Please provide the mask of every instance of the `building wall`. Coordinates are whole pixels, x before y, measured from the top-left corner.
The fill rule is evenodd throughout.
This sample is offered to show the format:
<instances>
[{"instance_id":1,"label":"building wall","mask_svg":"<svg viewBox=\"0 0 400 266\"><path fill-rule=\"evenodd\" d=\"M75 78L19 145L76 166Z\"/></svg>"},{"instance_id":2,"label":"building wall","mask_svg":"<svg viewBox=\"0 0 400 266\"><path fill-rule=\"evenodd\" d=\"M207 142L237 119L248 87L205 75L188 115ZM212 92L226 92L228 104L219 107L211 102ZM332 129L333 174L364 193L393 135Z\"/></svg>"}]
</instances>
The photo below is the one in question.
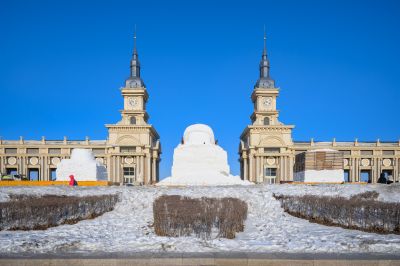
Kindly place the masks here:
<instances>
[{"instance_id":1,"label":"building wall","mask_svg":"<svg viewBox=\"0 0 400 266\"><path fill-rule=\"evenodd\" d=\"M344 169L349 175L349 182L359 182L366 171L370 172L370 182L376 183L383 172L390 171L395 182L400 182L400 142L360 142L356 140L352 142L316 142L312 140L308 142L292 141L292 134L293 125L286 125L279 121L279 111L277 107L277 101L280 91L275 85L274 81L269 75L269 63L265 46L260 63L260 76L250 97L254 107L253 112L250 117L252 123L246 127L240 136L239 155L241 178L258 183L267 182L267 183L293 181L294 159L296 154L309 150L318 149L335 149L343 152L344 158Z\"/></svg>"},{"instance_id":2,"label":"building wall","mask_svg":"<svg viewBox=\"0 0 400 266\"><path fill-rule=\"evenodd\" d=\"M135 184L149 184L157 182L159 177L158 166L160 160L159 155L159 143L157 140L153 147L146 148L135 143L124 143L123 146L115 146L104 140L99 141L97 140L71 141L67 140L61 141L49 141L45 140L37 141L27 141L23 140L17 141L8 141L2 140L0 143L0 172L4 174L10 169L16 169L19 174L28 176L30 169L39 169L39 180L50 181L50 169L56 169L58 164L61 160L70 158L72 149L77 148L91 149L95 156L96 160L104 164L107 168L109 181L124 184L123 171L124 167L133 167L135 170ZM37 149L37 153L29 153L33 151ZM53 153L58 150L59 152Z\"/></svg>"},{"instance_id":3,"label":"building wall","mask_svg":"<svg viewBox=\"0 0 400 266\"><path fill-rule=\"evenodd\" d=\"M135 47L131 62L131 74L125 82L125 86L121 90L121 95L123 99L123 108L120 112L121 120L114 124L107 124L108 134L107 140L98 140L92 141L88 139L77 141L66 140L54 141L43 139L39 141L21 139L16 141L10 140L0 140L0 174L6 174L8 169L16 169L17 173L28 176L30 170L35 169L39 170L39 180L50 180L50 169L55 169L60 160L70 158L71 152L74 148L92 149L97 160L107 167L109 181L122 184L132 179L124 179L124 168L131 168L135 170L129 172L129 177L132 177L134 184L152 184L157 182L159 178L159 167L161 147L158 133L152 125L148 124L148 117L146 106L149 96L143 81L140 76L140 65L136 49Z\"/></svg>"}]
</instances>

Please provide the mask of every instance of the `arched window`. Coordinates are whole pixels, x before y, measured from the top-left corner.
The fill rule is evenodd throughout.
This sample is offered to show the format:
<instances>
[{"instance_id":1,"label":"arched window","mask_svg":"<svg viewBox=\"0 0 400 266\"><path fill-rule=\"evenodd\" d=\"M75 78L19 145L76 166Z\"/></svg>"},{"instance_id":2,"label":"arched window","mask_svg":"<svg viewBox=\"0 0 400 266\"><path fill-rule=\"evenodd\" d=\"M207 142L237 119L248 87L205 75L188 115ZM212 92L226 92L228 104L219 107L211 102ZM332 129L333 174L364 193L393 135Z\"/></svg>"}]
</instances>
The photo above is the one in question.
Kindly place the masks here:
<instances>
[{"instance_id":1,"label":"arched window","mask_svg":"<svg viewBox=\"0 0 400 266\"><path fill-rule=\"evenodd\" d=\"M270 125L270 121L269 117L265 117L264 120L264 125Z\"/></svg>"},{"instance_id":2,"label":"arched window","mask_svg":"<svg viewBox=\"0 0 400 266\"><path fill-rule=\"evenodd\" d=\"M131 117L130 119L130 123L134 125L135 123L136 125L136 118L135 117Z\"/></svg>"}]
</instances>

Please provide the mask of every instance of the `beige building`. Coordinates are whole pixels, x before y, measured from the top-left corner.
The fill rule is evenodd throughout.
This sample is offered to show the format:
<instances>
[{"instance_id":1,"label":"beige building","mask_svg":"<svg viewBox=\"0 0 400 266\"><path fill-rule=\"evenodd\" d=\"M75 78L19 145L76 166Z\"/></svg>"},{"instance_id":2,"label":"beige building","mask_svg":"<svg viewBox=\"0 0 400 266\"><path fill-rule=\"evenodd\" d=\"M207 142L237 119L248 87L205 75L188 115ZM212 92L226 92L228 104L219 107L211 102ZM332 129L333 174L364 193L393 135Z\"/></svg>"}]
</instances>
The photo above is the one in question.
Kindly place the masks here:
<instances>
[{"instance_id":1,"label":"beige building","mask_svg":"<svg viewBox=\"0 0 400 266\"><path fill-rule=\"evenodd\" d=\"M161 148L158 134L154 127L147 122L149 117L146 111L146 104L149 97L144 83L140 76L140 65L135 43L130 68L130 77L126 80L125 85L121 90L124 104L121 113L121 120L115 124L107 124L108 134L107 140L93 140L87 139L79 141L70 141L65 136L63 140L46 140L43 136L42 140L24 140L21 136L20 140L0 140L0 173L5 174L22 174L33 180L54 180L57 164L63 159L70 157L72 149L77 148L92 149L96 159L104 164L107 168L109 181L121 184L150 184L158 181Z\"/></svg>"},{"instance_id":2,"label":"beige building","mask_svg":"<svg viewBox=\"0 0 400 266\"><path fill-rule=\"evenodd\" d=\"M254 110L251 116L251 124L246 127L240 137L239 153L242 179L248 180L259 183L265 182L270 183L293 181L293 172L295 155L308 150L321 149L334 149L342 152L344 157L343 164L345 180L351 182L357 182L362 181L376 183L382 175L396 182L400 182L400 141L394 142L379 141L373 142L362 142L357 140L350 142L339 142L334 139L328 142L316 142L312 140L305 142L292 140L293 125L286 125L279 121L279 110L277 110L277 99L279 91L269 73L270 67L266 49L264 36L264 49L260 65L260 76L250 97L254 105Z\"/></svg>"}]
</instances>

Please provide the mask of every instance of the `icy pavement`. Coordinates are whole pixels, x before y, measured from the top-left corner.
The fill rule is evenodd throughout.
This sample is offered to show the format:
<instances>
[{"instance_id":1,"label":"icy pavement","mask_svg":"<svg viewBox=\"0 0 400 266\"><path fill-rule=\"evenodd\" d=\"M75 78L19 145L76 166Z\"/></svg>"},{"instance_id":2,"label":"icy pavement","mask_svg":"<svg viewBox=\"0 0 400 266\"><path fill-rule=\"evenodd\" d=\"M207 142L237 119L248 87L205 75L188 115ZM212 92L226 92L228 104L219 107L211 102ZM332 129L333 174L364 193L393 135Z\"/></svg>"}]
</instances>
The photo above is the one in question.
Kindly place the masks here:
<instances>
[{"instance_id":1,"label":"icy pavement","mask_svg":"<svg viewBox=\"0 0 400 266\"><path fill-rule=\"evenodd\" d=\"M77 195L121 193L122 202L118 203L114 211L109 212L95 219L83 221L73 225L64 225L41 231L0 231L0 254L33 253L37 254L50 253L77 253L82 254L116 252L128 253L133 252L247 252L324 253L398 253L400 249L400 235L382 235L315 224L289 215L283 212L278 201L272 197L272 193L285 194L306 194L340 195L347 196L369 190L376 190L381 193L382 200L399 200L400 186L354 185L326 185L322 186L282 185L264 186L257 185L251 186L170 188L160 187L122 187L82 188L56 187L0 188L0 199L7 200L6 194L10 193L19 194L48 194ZM238 233L236 239L212 239L207 241L192 237L184 237L176 238L155 236L152 225L153 221L152 206L154 198L164 194L176 194L194 197L236 197L244 200L248 203L249 209L244 232Z\"/></svg>"}]
</instances>

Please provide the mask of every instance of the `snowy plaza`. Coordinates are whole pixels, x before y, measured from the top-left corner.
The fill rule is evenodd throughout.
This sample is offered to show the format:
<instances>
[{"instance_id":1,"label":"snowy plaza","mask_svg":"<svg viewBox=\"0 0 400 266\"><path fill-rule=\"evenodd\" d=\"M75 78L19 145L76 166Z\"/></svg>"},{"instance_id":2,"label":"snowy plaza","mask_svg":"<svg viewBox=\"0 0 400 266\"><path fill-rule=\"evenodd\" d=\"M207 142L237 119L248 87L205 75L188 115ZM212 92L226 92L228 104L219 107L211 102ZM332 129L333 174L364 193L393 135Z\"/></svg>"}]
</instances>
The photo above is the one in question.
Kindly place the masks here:
<instances>
[{"instance_id":1,"label":"snowy plaza","mask_svg":"<svg viewBox=\"0 0 400 266\"><path fill-rule=\"evenodd\" d=\"M362 186L352 185L321 185L317 186L299 185L257 185L255 186L195 187L179 188L153 187L103 187L99 188L77 187L73 189L66 187L24 187L16 188L4 187L0 188L0 201L8 201L8 194L38 195L53 194L73 196L95 195L119 193L121 197L114 210L94 219L82 221L72 225L62 225L45 230L29 231L0 231L0 254L72 254L91 253L171 252L222 252L226 251L302 253L383 253L392 254L400 252L400 235L369 233L316 224L292 216L284 212L278 201L273 198L272 194L295 195L307 194L341 196L347 197L351 195L371 190L379 192L379 201L399 202L400 185L387 186L371 185ZM164 195L183 195L191 197L234 197L242 199L248 204L249 210L244 232L238 233L235 239L212 238L206 241L195 237L158 237L152 228L153 220L152 203L156 197Z\"/></svg>"}]
</instances>

